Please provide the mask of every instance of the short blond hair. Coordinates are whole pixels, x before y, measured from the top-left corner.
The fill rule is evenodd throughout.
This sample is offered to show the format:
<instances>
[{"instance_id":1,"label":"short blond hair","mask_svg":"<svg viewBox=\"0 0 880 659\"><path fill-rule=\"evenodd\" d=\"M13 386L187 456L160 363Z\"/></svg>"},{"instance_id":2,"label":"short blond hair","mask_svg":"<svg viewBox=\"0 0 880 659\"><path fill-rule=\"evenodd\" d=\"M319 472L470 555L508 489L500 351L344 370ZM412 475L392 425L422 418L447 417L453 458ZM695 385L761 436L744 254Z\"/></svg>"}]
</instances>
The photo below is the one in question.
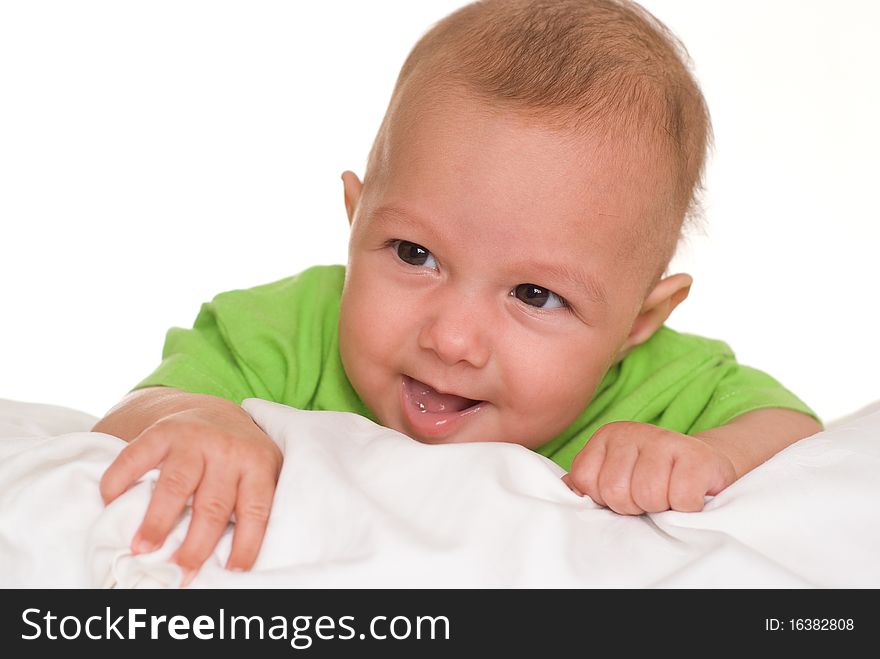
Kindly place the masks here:
<instances>
[{"instance_id":1,"label":"short blond hair","mask_svg":"<svg viewBox=\"0 0 880 659\"><path fill-rule=\"evenodd\" d=\"M438 22L417 42L401 68L386 117L370 155L370 169L383 140L391 112L407 84L418 78L421 85L458 87L477 97L563 128L607 132L647 139L657 151L659 165L669 169L672 188L668 218L661 226L643 227L644 236L658 247L662 261L658 277L672 257L685 224L702 218L701 196L706 158L712 142L711 120L705 101L692 72L689 55L680 40L663 24L637 3L626 0L481 0L462 7ZM658 246L655 238L662 233L664 238Z\"/></svg>"}]
</instances>

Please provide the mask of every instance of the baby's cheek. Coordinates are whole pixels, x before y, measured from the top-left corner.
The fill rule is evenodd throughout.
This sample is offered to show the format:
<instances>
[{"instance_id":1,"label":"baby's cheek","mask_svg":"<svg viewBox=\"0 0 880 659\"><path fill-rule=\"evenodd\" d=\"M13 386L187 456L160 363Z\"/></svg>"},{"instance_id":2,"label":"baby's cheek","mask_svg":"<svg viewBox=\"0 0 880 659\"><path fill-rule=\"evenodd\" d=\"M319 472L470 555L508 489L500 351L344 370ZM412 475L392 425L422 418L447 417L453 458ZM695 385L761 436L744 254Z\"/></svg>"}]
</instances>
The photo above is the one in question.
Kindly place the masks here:
<instances>
[{"instance_id":1,"label":"baby's cheek","mask_svg":"<svg viewBox=\"0 0 880 659\"><path fill-rule=\"evenodd\" d=\"M514 391L510 391L516 395L516 406L521 415L530 419L533 423L548 424L554 428L561 426L560 430L567 426L585 407L589 394L590 387L587 378L572 374L574 369L559 366L551 369L542 369L522 374Z\"/></svg>"},{"instance_id":2,"label":"baby's cheek","mask_svg":"<svg viewBox=\"0 0 880 659\"><path fill-rule=\"evenodd\" d=\"M346 373L361 397L366 399L370 399L370 391L374 386L371 375L376 363L381 363L388 358L389 347L384 344L386 340L381 332L377 330L378 319L374 316L368 305L360 304L358 299L349 299L347 306L343 310L340 325L340 353Z\"/></svg>"},{"instance_id":3,"label":"baby's cheek","mask_svg":"<svg viewBox=\"0 0 880 659\"><path fill-rule=\"evenodd\" d=\"M344 323L348 340L356 345L358 350L363 352L386 351L390 349L394 342L392 329L396 326L393 317L393 309L387 309L388 305L379 304L371 297L369 289L363 291L355 289L350 297L345 301L344 312Z\"/></svg>"}]
</instances>

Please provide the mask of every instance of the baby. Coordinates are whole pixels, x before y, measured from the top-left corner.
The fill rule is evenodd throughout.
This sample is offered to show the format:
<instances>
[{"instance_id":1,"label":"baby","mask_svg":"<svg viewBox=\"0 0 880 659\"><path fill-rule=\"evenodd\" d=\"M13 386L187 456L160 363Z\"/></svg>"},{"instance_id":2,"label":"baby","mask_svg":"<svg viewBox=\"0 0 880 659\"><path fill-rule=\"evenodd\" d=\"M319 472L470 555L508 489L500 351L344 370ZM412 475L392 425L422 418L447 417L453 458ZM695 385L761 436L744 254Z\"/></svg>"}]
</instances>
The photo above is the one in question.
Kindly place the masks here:
<instances>
[{"instance_id":1,"label":"baby","mask_svg":"<svg viewBox=\"0 0 880 659\"><path fill-rule=\"evenodd\" d=\"M687 220L696 216L701 179L711 134L708 113L682 47L666 28L638 5L620 0L488 0L463 7L437 24L418 42L404 64L368 161L363 183L352 171L343 173L345 207L351 227L348 266L317 267L276 283L219 295L201 309L192 330L170 329L161 364L93 428L129 441L102 479L101 495L109 503L152 467L162 468L148 511L131 544L136 554L159 548L192 495L193 521L175 559L190 579L214 549L233 513L236 523L228 569L250 569L261 546L282 461L280 450L238 405L246 397L260 397L304 409L352 411L428 444L486 441L513 442L537 451L565 467L568 487L621 514L702 510L705 495L716 494L786 446L823 429L813 411L771 377L737 363L725 343L673 331L663 324L688 294L693 278L666 272Z\"/></svg>"}]
</instances>

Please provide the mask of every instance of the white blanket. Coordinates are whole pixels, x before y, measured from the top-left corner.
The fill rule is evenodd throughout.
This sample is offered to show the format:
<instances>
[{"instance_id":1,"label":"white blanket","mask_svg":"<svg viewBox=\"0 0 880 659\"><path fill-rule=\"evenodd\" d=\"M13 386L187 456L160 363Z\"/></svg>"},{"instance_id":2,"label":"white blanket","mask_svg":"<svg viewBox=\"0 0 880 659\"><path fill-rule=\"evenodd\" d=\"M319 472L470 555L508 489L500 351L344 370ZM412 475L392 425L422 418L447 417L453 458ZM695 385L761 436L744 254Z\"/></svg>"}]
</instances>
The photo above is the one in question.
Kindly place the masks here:
<instances>
[{"instance_id":1,"label":"white blanket","mask_svg":"<svg viewBox=\"0 0 880 659\"><path fill-rule=\"evenodd\" d=\"M559 479L562 469L525 448L509 444L423 445L352 414L303 411L251 398L243 406L283 449L285 459L263 548L252 572L234 574L223 569L231 544L231 527L190 587L879 587L880 576L880 410L869 410L838 423L831 429L793 445L709 501L702 513L667 512L636 517L620 516L570 492ZM96 419L64 408L0 400L0 587L178 586L181 570L166 561L184 538L190 512L184 515L164 546L151 555L131 556L128 545L144 514L158 472L154 471L105 509L97 492L100 476L125 443L115 437L87 431Z\"/></svg>"}]
</instances>

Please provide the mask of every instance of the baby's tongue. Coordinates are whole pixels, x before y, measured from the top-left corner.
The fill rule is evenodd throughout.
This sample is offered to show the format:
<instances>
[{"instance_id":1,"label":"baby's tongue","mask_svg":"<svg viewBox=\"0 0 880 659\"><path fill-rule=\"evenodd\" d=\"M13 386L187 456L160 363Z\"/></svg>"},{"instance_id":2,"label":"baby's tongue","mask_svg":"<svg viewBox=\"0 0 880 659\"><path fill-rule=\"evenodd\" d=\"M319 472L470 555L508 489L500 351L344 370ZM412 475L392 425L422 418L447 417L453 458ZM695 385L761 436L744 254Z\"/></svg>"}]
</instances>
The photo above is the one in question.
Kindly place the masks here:
<instances>
[{"instance_id":1,"label":"baby's tongue","mask_svg":"<svg viewBox=\"0 0 880 659\"><path fill-rule=\"evenodd\" d=\"M452 394L444 394L437 392L427 385L415 379L408 378L408 385L412 400L420 411L433 413L448 412L455 412L463 410L473 405L476 401Z\"/></svg>"}]
</instances>

